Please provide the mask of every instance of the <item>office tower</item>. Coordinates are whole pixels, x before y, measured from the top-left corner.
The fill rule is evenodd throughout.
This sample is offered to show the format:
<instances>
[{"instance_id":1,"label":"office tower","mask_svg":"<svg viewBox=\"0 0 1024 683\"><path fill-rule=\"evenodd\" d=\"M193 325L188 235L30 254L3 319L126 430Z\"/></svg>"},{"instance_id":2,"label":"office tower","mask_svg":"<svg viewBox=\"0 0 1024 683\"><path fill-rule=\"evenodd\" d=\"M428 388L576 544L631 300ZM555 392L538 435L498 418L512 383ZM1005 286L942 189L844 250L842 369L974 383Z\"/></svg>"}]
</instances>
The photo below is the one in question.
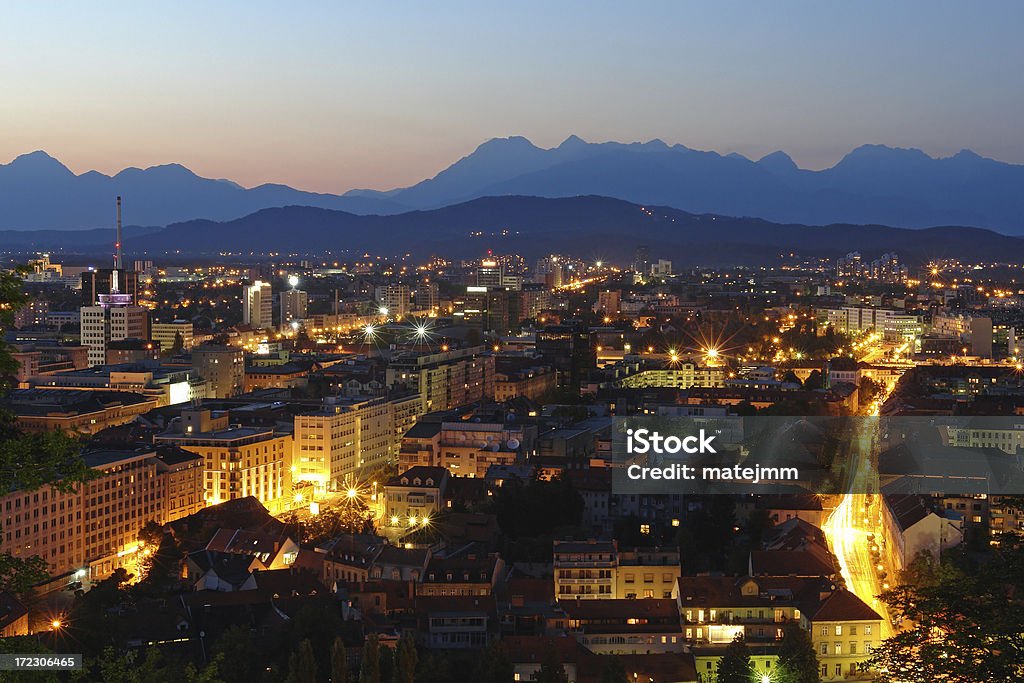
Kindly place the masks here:
<instances>
[{"instance_id":1,"label":"office tower","mask_svg":"<svg viewBox=\"0 0 1024 683\"><path fill-rule=\"evenodd\" d=\"M650 250L648 246L644 245L637 248L634 264L634 271L643 275L648 275L651 271Z\"/></svg>"},{"instance_id":2,"label":"office tower","mask_svg":"<svg viewBox=\"0 0 1024 683\"><path fill-rule=\"evenodd\" d=\"M476 271L476 285L484 287L501 287L503 283L503 268L496 259L489 258L481 261Z\"/></svg>"},{"instance_id":3,"label":"office tower","mask_svg":"<svg viewBox=\"0 0 1024 683\"><path fill-rule=\"evenodd\" d=\"M112 341L133 338L148 339L148 313L145 308L133 304L133 294L121 291L120 276L122 272L121 233L121 198L117 197L117 240L115 244L114 267L109 272L109 293L97 293L94 303L80 308L80 321L81 343L88 348L89 366L103 365L106 361L107 346Z\"/></svg>"},{"instance_id":4,"label":"office tower","mask_svg":"<svg viewBox=\"0 0 1024 683\"><path fill-rule=\"evenodd\" d=\"M408 315L410 311L411 291L407 285L399 284L394 284L378 288L376 293L378 302L381 308L387 311L386 315L394 318L399 319Z\"/></svg>"},{"instance_id":5,"label":"office tower","mask_svg":"<svg viewBox=\"0 0 1024 683\"><path fill-rule=\"evenodd\" d=\"M273 296L271 283L259 280L255 280L251 285L244 285L242 301L243 309L243 322L255 329L263 329L272 327L272 320Z\"/></svg>"},{"instance_id":6,"label":"office tower","mask_svg":"<svg viewBox=\"0 0 1024 683\"><path fill-rule=\"evenodd\" d=\"M556 369L559 375L559 385L564 386L578 386L580 381L589 370L596 367L596 354L593 334L583 325L568 323L563 325L549 326L538 332L536 336L536 350L543 360Z\"/></svg>"},{"instance_id":7,"label":"office tower","mask_svg":"<svg viewBox=\"0 0 1024 683\"><path fill-rule=\"evenodd\" d=\"M307 315L308 293L295 288L279 293L280 323L282 327L289 325L293 321L300 321L306 319Z\"/></svg>"},{"instance_id":8,"label":"office tower","mask_svg":"<svg viewBox=\"0 0 1024 683\"><path fill-rule=\"evenodd\" d=\"M207 395L212 398L226 398L234 396L243 391L245 379L244 353L242 349L230 346L208 344L194 347L192 351L192 366L199 376L207 381Z\"/></svg>"},{"instance_id":9,"label":"office tower","mask_svg":"<svg viewBox=\"0 0 1024 683\"><path fill-rule=\"evenodd\" d=\"M420 311L432 311L439 308L439 289L437 283L429 280L425 280L418 285L415 291L415 308Z\"/></svg>"}]
</instances>

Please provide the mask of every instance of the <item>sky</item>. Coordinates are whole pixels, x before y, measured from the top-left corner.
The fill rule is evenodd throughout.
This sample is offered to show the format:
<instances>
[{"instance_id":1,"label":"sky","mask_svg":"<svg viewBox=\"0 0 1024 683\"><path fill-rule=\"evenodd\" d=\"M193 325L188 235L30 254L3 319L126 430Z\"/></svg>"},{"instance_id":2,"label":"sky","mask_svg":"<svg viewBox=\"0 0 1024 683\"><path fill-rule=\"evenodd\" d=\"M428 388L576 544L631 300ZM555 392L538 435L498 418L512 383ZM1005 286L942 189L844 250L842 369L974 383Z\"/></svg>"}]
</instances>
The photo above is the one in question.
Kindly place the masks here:
<instances>
[{"instance_id":1,"label":"sky","mask_svg":"<svg viewBox=\"0 0 1024 683\"><path fill-rule=\"evenodd\" d=\"M488 1L352 3L330 2L178 2L6 3L0 23L0 164L29 151L44 149L77 173L178 162L207 177L229 178L247 186L274 181L309 190L338 193L354 188L390 189L430 177L489 138L522 135L547 148L573 133L589 141L654 139L756 158L781 148L805 168L829 167L856 145L871 143L920 148L937 157L965 148L1005 161L1024 164L1024 41L1020 40L1024 3L902 0L898 3L829 1L729 2Z\"/></svg>"}]
</instances>

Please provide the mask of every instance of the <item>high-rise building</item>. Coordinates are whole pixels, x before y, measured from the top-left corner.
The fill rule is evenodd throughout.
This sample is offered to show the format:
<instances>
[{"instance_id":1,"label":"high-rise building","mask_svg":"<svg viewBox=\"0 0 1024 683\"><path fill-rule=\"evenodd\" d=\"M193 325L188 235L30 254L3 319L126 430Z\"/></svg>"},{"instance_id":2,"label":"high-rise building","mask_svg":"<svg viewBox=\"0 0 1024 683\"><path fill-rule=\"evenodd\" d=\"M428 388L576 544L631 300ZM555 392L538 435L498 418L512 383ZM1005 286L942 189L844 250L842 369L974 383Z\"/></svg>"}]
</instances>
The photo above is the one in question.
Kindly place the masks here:
<instances>
[{"instance_id":1,"label":"high-rise building","mask_svg":"<svg viewBox=\"0 0 1024 683\"><path fill-rule=\"evenodd\" d=\"M255 280L252 284L244 286L242 299L243 311L243 322L256 329L263 329L272 327L273 296L271 283Z\"/></svg>"},{"instance_id":2,"label":"high-rise building","mask_svg":"<svg viewBox=\"0 0 1024 683\"><path fill-rule=\"evenodd\" d=\"M596 367L596 353L593 334L584 326L569 323L555 326L548 326L536 334L536 350L541 357L559 372L559 384L563 386L577 386L588 370Z\"/></svg>"},{"instance_id":3,"label":"high-rise building","mask_svg":"<svg viewBox=\"0 0 1024 683\"><path fill-rule=\"evenodd\" d=\"M117 236L115 246L114 267L107 272L109 279L104 290L97 290L96 278L92 279L91 288L95 298L80 309L80 323L81 343L88 348L89 366L106 364L107 345L112 341L131 338L148 339L148 313L146 309L133 304L134 296L130 287L124 287L122 281L121 214L121 198L117 197ZM83 278L83 292L86 291L85 272ZM137 288L137 276L133 285ZM92 271L97 274L101 271Z\"/></svg>"},{"instance_id":4,"label":"high-rise building","mask_svg":"<svg viewBox=\"0 0 1024 683\"><path fill-rule=\"evenodd\" d=\"M377 300L381 308L386 310L386 315L399 319L408 315L410 311L411 291L407 285L401 284L391 284L386 286L377 288L376 293Z\"/></svg>"},{"instance_id":5,"label":"high-rise building","mask_svg":"<svg viewBox=\"0 0 1024 683\"><path fill-rule=\"evenodd\" d=\"M480 265L476 268L476 285L484 287L501 287L503 284L503 268L497 260L489 258L481 261Z\"/></svg>"},{"instance_id":6,"label":"high-rise building","mask_svg":"<svg viewBox=\"0 0 1024 683\"><path fill-rule=\"evenodd\" d=\"M192 348L192 366L201 378L207 381L207 395L212 398L226 398L234 396L244 391L245 375L244 353L242 349L233 346L205 344Z\"/></svg>"},{"instance_id":7,"label":"high-rise building","mask_svg":"<svg viewBox=\"0 0 1024 683\"><path fill-rule=\"evenodd\" d=\"M431 311L436 310L439 306L439 289L437 283L429 280L425 280L418 285L415 291L415 306L417 310L424 311Z\"/></svg>"},{"instance_id":8,"label":"high-rise building","mask_svg":"<svg viewBox=\"0 0 1024 683\"><path fill-rule=\"evenodd\" d=\"M308 292L296 289L291 289L279 293L280 323L282 327L288 325L293 321L300 321L306 319L307 315L308 301Z\"/></svg>"}]
</instances>

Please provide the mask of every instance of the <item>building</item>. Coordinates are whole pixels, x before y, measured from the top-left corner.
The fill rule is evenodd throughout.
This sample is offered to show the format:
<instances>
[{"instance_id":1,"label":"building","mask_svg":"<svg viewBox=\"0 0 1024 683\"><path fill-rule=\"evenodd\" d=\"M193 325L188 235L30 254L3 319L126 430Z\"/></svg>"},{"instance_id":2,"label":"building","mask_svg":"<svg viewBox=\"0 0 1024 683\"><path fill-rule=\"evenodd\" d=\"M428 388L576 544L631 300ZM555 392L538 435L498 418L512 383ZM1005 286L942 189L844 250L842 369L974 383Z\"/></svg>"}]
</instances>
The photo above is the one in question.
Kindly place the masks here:
<instances>
[{"instance_id":1,"label":"building","mask_svg":"<svg viewBox=\"0 0 1024 683\"><path fill-rule=\"evenodd\" d=\"M546 327L536 334L536 350L545 363L555 368L558 373L560 386L577 386L587 372L596 367L596 349L593 336L585 327L567 324Z\"/></svg>"},{"instance_id":2,"label":"building","mask_svg":"<svg viewBox=\"0 0 1024 683\"><path fill-rule=\"evenodd\" d=\"M399 445L396 435L395 420L403 421L402 408L405 401L418 405L416 398L390 400L384 397L357 399L328 399L320 410L296 416L293 462L293 482L313 486L320 492L343 487L361 472L378 468L396 457Z\"/></svg>"},{"instance_id":3,"label":"building","mask_svg":"<svg viewBox=\"0 0 1024 683\"><path fill-rule=\"evenodd\" d=\"M385 315L398 319L405 317L410 313L411 293L409 286L402 284L390 284L376 289L376 295L378 303L382 309L386 310Z\"/></svg>"},{"instance_id":4,"label":"building","mask_svg":"<svg viewBox=\"0 0 1024 683\"><path fill-rule=\"evenodd\" d=\"M407 470L384 485L385 523L391 527L413 527L426 524L445 507L445 497L450 476L445 468L417 466Z\"/></svg>"},{"instance_id":5,"label":"building","mask_svg":"<svg viewBox=\"0 0 1024 683\"><path fill-rule=\"evenodd\" d=\"M255 280L252 284L243 286L242 298L243 318L243 323L255 329L265 329L273 326L272 318L273 312L273 295L271 283Z\"/></svg>"},{"instance_id":6,"label":"building","mask_svg":"<svg viewBox=\"0 0 1024 683\"><path fill-rule=\"evenodd\" d=\"M158 447L155 454L158 478L162 484L160 495L165 500L162 522L166 524L188 516L202 509L205 505L203 493L205 459L200 455L174 447Z\"/></svg>"},{"instance_id":7,"label":"building","mask_svg":"<svg viewBox=\"0 0 1024 683\"><path fill-rule=\"evenodd\" d=\"M204 483L204 499L207 504L217 504L224 501L253 496L272 512L281 511L285 506L285 497L291 490L290 471L292 457L293 435L289 432L278 431L275 427L245 427L230 424L227 413L214 413L208 409L182 410L181 417L173 421L169 430L155 437L156 444L170 444L203 456L205 460Z\"/></svg>"},{"instance_id":8,"label":"building","mask_svg":"<svg viewBox=\"0 0 1024 683\"><path fill-rule=\"evenodd\" d=\"M399 455L399 468L406 469L416 466L443 467L453 476L484 478L492 465L508 465L524 460L528 454L534 453L537 434L536 426L507 419L502 410L492 412L473 411L473 419L463 419L466 414L437 415L427 416L406 432L402 440Z\"/></svg>"},{"instance_id":9,"label":"building","mask_svg":"<svg viewBox=\"0 0 1024 683\"><path fill-rule=\"evenodd\" d=\"M279 293L280 307L280 323L282 327L289 325L293 321L301 321L307 318L308 298L308 293L304 291L296 289L291 289Z\"/></svg>"},{"instance_id":10,"label":"building","mask_svg":"<svg viewBox=\"0 0 1024 683\"><path fill-rule=\"evenodd\" d=\"M670 599L632 600L603 598L587 600L558 600L558 606L566 616L556 619L560 622L564 619L567 631L576 638L579 643L595 654L610 655L630 654L645 655L682 651L683 633L680 623L680 615L675 602Z\"/></svg>"},{"instance_id":11,"label":"building","mask_svg":"<svg viewBox=\"0 0 1024 683\"><path fill-rule=\"evenodd\" d=\"M105 360L104 364L109 365L150 361L159 361L161 348L159 343L137 338L128 338L119 340L113 340L107 343Z\"/></svg>"},{"instance_id":12,"label":"building","mask_svg":"<svg viewBox=\"0 0 1024 683\"><path fill-rule=\"evenodd\" d=\"M14 491L0 497L0 518L3 522L0 538L0 550L16 557L40 556L47 561L56 586L77 581L102 579L119 567L134 567L139 550L138 533L150 520L161 524L168 521L169 510L179 511L195 507L188 499L194 492L179 468L189 460L184 458L172 474L151 448L141 448L130 450L95 450L82 453L86 464L96 471L96 477L76 487L75 491L63 492L48 486L32 491ZM167 477L175 479L174 485L169 483Z\"/></svg>"},{"instance_id":13,"label":"building","mask_svg":"<svg viewBox=\"0 0 1024 683\"><path fill-rule=\"evenodd\" d=\"M92 306L98 301L101 294L109 293L116 278L119 291L124 294L130 296L133 301L139 301L138 294L138 273L130 269L118 268L114 269L108 268L95 269L91 268L82 272L80 276L81 306Z\"/></svg>"},{"instance_id":14,"label":"building","mask_svg":"<svg viewBox=\"0 0 1024 683\"><path fill-rule=\"evenodd\" d=\"M618 553L618 565L616 576L615 597L627 599L672 599L676 585L681 573L680 556L679 550L655 547L621 549Z\"/></svg>"},{"instance_id":15,"label":"building","mask_svg":"<svg viewBox=\"0 0 1024 683\"><path fill-rule=\"evenodd\" d=\"M494 385L494 397L497 402L504 402L519 397L523 397L533 400L537 400L557 387L557 375L551 367L532 363L521 363L515 364L504 362L498 357Z\"/></svg>"},{"instance_id":16,"label":"building","mask_svg":"<svg viewBox=\"0 0 1024 683\"><path fill-rule=\"evenodd\" d=\"M943 550L957 545L963 540L963 519L953 511L944 511L941 516L932 508L927 499L920 495L900 493L886 493L883 486L882 520L886 542L882 550L886 554L887 565L897 571L901 570L921 552L927 552L937 559Z\"/></svg>"},{"instance_id":17,"label":"building","mask_svg":"<svg viewBox=\"0 0 1024 683\"><path fill-rule=\"evenodd\" d=\"M57 430L73 434L95 434L107 428L128 423L157 407L158 399L134 393L118 391L51 389L38 387L29 389L15 389L5 396L2 405L14 415L14 421L18 428L31 433L38 433Z\"/></svg>"},{"instance_id":18,"label":"building","mask_svg":"<svg viewBox=\"0 0 1024 683\"><path fill-rule=\"evenodd\" d=\"M145 362L98 366L82 369L64 371L30 378L28 384L32 386L59 389L91 389L100 391L131 392L155 399L158 407L192 401L206 397L207 382L192 369L179 366L164 366L156 362Z\"/></svg>"},{"instance_id":19,"label":"building","mask_svg":"<svg viewBox=\"0 0 1024 683\"><path fill-rule=\"evenodd\" d=\"M208 396L212 398L228 398L243 392L245 384L244 350L231 346L207 344L194 347L191 355L192 367L208 384Z\"/></svg>"},{"instance_id":20,"label":"building","mask_svg":"<svg viewBox=\"0 0 1024 683\"><path fill-rule=\"evenodd\" d=\"M161 350L165 352L178 348L187 352L193 347L194 335L194 329L191 321L181 320L176 320L169 323L152 323L151 328L151 339L159 344ZM178 345L180 339L180 348Z\"/></svg>"},{"instance_id":21,"label":"building","mask_svg":"<svg viewBox=\"0 0 1024 683\"><path fill-rule=\"evenodd\" d=\"M80 332L82 345L88 348L89 366L106 364L106 351L110 342L129 338L148 339L148 313L146 309L132 304L132 297L128 294L121 294L115 289L108 294L100 294L96 304L80 307ZM117 284L115 277L114 286Z\"/></svg>"},{"instance_id":22,"label":"building","mask_svg":"<svg viewBox=\"0 0 1024 683\"><path fill-rule=\"evenodd\" d=\"M419 395L421 403L420 413L442 410L447 410L494 397L494 356L481 346L460 349L443 350L436 353L407 352L396 354L388 365L384 382L390 388L403 386Z\"/></svg>"},{"instance_id":23,"label":"building","mask_svg":"<svg viewBox=\"0 0 1024 683\"><path fill-rule=\"evenodd\" d=\"M817 654L822 681L873 680L873 674L860 671L860 667L870 654L872 648L880 642L882 637L882 617L853 593L843 588L830 593L810 616L811 639Z\"/></svg>"},{"instance_id":24,"label":"building","mask_svg":"<svg viewBox=\"0 0 1024 683\"><path fill-rule=\"evenodd\" d=\"M564 541L555 539L553 550L555 597L560 600L569 600L612 599L616 597L617 586L618 548L615 540L607 541L588 540L584 541Z\"/></svg>"},{"instance_id":25,"label":"building","mask_svg":"<svg viewBox=\"0 0 1024 683\"><path fill-rule=\"evenodd\" d=\"M919 317L899 310L865 306L845 306L847 307L818 309L817 316L820 330L830 327L839 333L855 336L869 332L879 333L886 341L897 342L913 342L923 334L923 326Z\"/></svg>"},{"instance_id":26,"label":"building","mask_svg":"<svg viewBox=\"0 0 1024 683\"><path fill-rule=\"evenodd\" d=\"M614 382L614 386L625 388L657 388L662 387L680 389L725 387L728 372L722 367L699 366L691 362L676 362L667 364L661 368L646 368L624 376Z\"/></svg>"}]
</instances>

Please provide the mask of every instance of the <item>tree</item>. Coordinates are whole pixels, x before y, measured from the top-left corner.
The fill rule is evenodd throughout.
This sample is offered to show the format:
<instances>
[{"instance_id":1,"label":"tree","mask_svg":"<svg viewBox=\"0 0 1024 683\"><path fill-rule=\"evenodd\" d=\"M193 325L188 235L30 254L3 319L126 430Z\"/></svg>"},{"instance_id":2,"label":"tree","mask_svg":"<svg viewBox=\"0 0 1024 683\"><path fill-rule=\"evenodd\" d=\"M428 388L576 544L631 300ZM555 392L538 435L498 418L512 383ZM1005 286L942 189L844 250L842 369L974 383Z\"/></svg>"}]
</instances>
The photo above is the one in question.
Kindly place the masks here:
<instances>
[{"instance_id":1,"label":"tree","mask_svg":"<svg viewBox=\"0 0 1024 683\"><path fill-rule=\"evenodd\" d=\"M78 440L59 431L24 435L15 425L9 413L0 413L0 491L24 490L29 491L48 485L63 493L73 491L77 484L95 475L80 456L80 446ZM22 282L17 272L0 272L0 393L5 393L12 385L18 364L12 353L12 347L3 340L5 331L13 326L14 314L28 299L22 290ZM6 552L0 554L0 589L23 593L29 586L47 579L46 563L33 558L15 557Z\"/></svg>"},{"instance_id":2,"label":"tree","mask_svg":"<svg viewBox=\"0 0 1024 683\"><path fill-rule=\"evenodd\" d=\"M18 558L3 552L0 556L0 587L18 594L26 592L33 586L45 581L49 576L48 564L43 558L36 555L24 558Z\"/></svg>"},{"instance_id":3,"label":"tree","mask_svg":"<svg viewBox=\"0 0 1024 683\"><path fill-rule=\"evenodd\" d=\"M494 641L482 652L478 664L478 674L476 678L481 683L511 683L514 679L514 667L505 648L500 641Z\"/></svg>"},{"instance_id":4,"label":"tree","mask_svg":"<svg viewBox=\"0 0 1024 683\"><path fill-rule=\"evenodd\" d=\"M168 355L173 356L182 352L184 343L182 335L180 331L176 331L175 334L171 349Z\"/></svg>"},{"instance_id":5,"label":"tree","mask_svg":"<svg viewBox=\"0 0 1024 683\"><path fill-rule=\"evenodd\" d=\"M349 672L346 647L340 636L335 638L331 651L331 683L349 683Z\"/></svg>"},{"instance_id":6,"label":"tree","mask_svg":"<svg viewBox=\"0 0 1024 683\"><path fill-rule=\"evenodd\" d=\"M293 651L289 659L287 683L316 683L317 669L315 658L313 651L312 645L308 639L301 641L298 649Z\"/></svg>"},{"instance_id":7,"label":"tree","mask_svg":"<svg viewBox=\"0 0 1024 683\"><path fill-rule=\"evenodd\" d=\"M397 653L395 675L392 683L415 683L415 675L418 658L415 642L410 637L403 635L399 641Z\"/></svg>"},{"instance_id":8,"label":"tree","mask_svg":"<svg viewBox=\"0 0 1024 683\"><path fill-rule=\"evenodd\" d=\"M820 674L819 665L810 635L797 624L791 624L786 627L779 651L779 666L774 678L781 683L820 683Z\"/></svg>"},{"instance_id":9,"label":"tree","mask_svg":"<svg viewBox=\"0 0 1024 683\"><path fill-rule=\"evenodd\" d=\"M717 683L750 683L753 675L753 667L750 656L743 634L738 634L733 641L727 647L717 666Z\"/></svg>"},{"instance_id":10,"label":"tree","mask_svg":"<svg viewBox=\"0 0 1024 683\"><path fill-rule=\"evenodd\" d=\"M608 656L607 660L602 669L601 677L599 683L629 683L629 678L622 660L616 656Z\"/></svg>"},{"instance_id":11,"label":"tree","mask_svg":"<svg viewBox=\"0 0 1024 683\"><path fill-rule=\"evenodd\" d=\"M886 683L942 680L947 683L965 683L979 681L1007 682L1024 680L1024 600L1019 591L1024 582L1024 555L1021 538L999 539L999 550L989 551L983 558L965 559L969 564L962 570L945 558L938 568L925 557L915 558L902 578L915 583L903 583L881 595L891 613L905 627L872 650L868 665L877 673L877 680Z\"/></svg>"},{"instance_id":12,"label":"tree","mask_svg":"<svg viewBox=\"0 0 1024 683\"><path fill-rule=\"evenodd\" d=\"M223 657L224 661L230 662L231 666L226 668L222 675L226 683L246 683L259 679L262 666L262 654L253 640L251 629L246 625L234 624L224 631L214 644L213 652Z\"/></svg>"},{"instance_id":13,"label":"tree","mask_svg":"<svg viewBox=\"0 0 1024 683\"><path fill-rule=\"evenodd\" d=\"M549 647L545 653L535 679L536 683L568 683L568 676L553 647Z\"/></svg>"},{"instance_id":14,"label":"tree","mask_svg":"<svg viewBox=\"0 0 1024 683\"><path fill-rule=\"evenodd\" d=\"M381 683L381 676L379 646L378 636L374 633L366 637L360 668L359 683Z\"/></svg>"}]
</instances>

